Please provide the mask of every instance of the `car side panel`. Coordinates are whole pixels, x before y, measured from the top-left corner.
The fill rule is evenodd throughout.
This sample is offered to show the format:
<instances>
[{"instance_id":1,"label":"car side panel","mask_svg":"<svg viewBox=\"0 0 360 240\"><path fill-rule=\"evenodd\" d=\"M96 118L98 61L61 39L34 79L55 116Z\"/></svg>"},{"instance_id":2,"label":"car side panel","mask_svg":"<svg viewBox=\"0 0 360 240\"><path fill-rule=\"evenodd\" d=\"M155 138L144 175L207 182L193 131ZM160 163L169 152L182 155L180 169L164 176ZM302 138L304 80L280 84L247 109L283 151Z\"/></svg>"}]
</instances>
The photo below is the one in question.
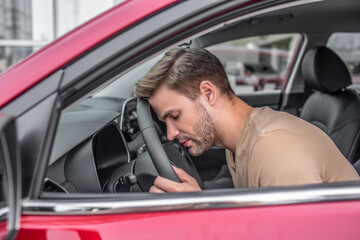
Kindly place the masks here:
<instances>
[{"instance_id":1,"label":"car side panel","mask_svg":"<svg viewBox=\"0 0 360 240\"><path fill-rule=\"evenodd\" d=\"M8 233L8 231L7 222L3 221L1 222L0 223L0 239L5 239Z\"/></svg>"},{"instance_id":2,"label":"car side panel","mask_svg":"<svg viewBox=\"0 0 360 240\"><path fill-rule=\"evenodd\" d=\"M266 239L358 239L360 235L360 229L357 224L360 216L360 201L349 201L347 202L332 202L290 205L257 207L230 209L204 210L176 211L105 215L61 216L22 216L20 229L17 239L46 239L50 240L57 239L166 239Z\"/></svg>"}]
</instances>

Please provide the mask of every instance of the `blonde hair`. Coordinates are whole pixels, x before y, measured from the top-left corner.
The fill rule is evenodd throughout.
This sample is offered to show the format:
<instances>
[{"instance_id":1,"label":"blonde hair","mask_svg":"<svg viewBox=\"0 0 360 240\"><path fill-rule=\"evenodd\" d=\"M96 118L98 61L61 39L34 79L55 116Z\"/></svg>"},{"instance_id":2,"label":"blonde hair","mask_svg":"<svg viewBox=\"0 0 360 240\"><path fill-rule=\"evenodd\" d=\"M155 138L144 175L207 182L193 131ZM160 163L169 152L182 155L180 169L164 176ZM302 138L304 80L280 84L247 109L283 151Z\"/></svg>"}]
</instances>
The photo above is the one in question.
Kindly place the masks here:
<instances>
[{"instance_id":1,"label":"blonde hair","mask_svg":"<svg viewBox=\"0 0 360 240\"><path fill-rule=\"evenodd\" d=\"M164 84L170 89L176 90L194 101L199 93L199 85L203 80L207 80L211 82L219 89L221 94L223 94L231 99L234 94L229 83L226 73L222 64L218 58L208 51L204 49L191 49L175 48L168 51L163 58L156 63L151 69L136 85L134 91L134 96L147 99L151 97L160 86Z\"/></svg>"}]
</instances>

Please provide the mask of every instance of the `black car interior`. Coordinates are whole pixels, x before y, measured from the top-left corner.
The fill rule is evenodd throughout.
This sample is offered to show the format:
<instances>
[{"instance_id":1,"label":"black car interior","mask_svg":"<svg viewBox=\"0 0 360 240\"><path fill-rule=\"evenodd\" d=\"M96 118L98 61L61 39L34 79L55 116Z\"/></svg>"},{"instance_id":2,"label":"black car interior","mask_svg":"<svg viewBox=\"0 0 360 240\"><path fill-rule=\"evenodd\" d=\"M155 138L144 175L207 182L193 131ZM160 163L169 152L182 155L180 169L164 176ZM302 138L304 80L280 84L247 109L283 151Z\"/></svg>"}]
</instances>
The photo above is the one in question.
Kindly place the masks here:
<instances>
[{"instance_id":1,"label":"black car interior","mask_svg":"<svg viewBox=\"0 0 360 240\"><path fill-rule=\"evenodd\" d=\"M318 127L328 134L333 141L345 157L353 164L359 159L360 141L360 100L357 92L352 89L347 89L348 86L352 84L350 75L348 70L343 62L333 51L323 46L310 49L305 55L302 64L302 71L305 81L314 92L307 99L302 109L300 117Z\"/></svg>"}]
</instances>

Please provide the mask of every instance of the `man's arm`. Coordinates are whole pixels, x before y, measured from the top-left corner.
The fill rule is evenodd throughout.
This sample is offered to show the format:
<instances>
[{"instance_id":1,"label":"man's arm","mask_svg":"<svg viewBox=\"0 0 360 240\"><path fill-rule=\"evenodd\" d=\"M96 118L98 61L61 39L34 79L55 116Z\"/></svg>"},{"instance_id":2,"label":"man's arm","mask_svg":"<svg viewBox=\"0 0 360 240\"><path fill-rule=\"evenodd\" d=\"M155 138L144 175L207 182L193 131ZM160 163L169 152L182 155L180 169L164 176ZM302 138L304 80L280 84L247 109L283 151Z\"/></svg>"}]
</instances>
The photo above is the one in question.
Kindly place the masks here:
<instances>
[{"instance_id":1,"label":"man's arm","mask_svg":"<svg viewBox=\"0 0 360 240\"><path fill-rule=\"evenodd\" d=\"M155 179L154 184L150 189L150 193L154 193L175 192L186 192L197 191L201 191L201 189L198 184L196 180L188 174L182 169L173 166L173 168L175 172L181 181L183 183L178 183L168 179L159 176Z\"/></svg>"}]
</instances>

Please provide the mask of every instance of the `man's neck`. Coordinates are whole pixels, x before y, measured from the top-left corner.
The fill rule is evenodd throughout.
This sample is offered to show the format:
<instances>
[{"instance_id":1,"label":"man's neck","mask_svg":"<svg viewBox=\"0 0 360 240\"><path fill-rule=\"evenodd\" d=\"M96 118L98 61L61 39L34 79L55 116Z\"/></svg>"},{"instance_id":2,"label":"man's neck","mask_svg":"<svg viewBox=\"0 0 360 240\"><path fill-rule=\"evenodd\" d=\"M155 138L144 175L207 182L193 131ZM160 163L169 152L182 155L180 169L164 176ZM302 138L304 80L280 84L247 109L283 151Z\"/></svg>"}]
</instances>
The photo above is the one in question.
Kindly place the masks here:
<instances>
[{"instance_id":1,"label":"man's neck","mask_svg":"<svg viewBox=\"0 0 360 240\"><path fill-rule=\"evenodd\" d=\"M217 140L216 145L222 146L234 152L235 152L237 142L241 132L245 125L250 114L253 109L254 108L248 105L240 99L238 97L234 96L231 100L227 99L223 99L217 107L216 122L217 128L219 133L217 134L219 135Z\"/></svg>"}]
</instances>

